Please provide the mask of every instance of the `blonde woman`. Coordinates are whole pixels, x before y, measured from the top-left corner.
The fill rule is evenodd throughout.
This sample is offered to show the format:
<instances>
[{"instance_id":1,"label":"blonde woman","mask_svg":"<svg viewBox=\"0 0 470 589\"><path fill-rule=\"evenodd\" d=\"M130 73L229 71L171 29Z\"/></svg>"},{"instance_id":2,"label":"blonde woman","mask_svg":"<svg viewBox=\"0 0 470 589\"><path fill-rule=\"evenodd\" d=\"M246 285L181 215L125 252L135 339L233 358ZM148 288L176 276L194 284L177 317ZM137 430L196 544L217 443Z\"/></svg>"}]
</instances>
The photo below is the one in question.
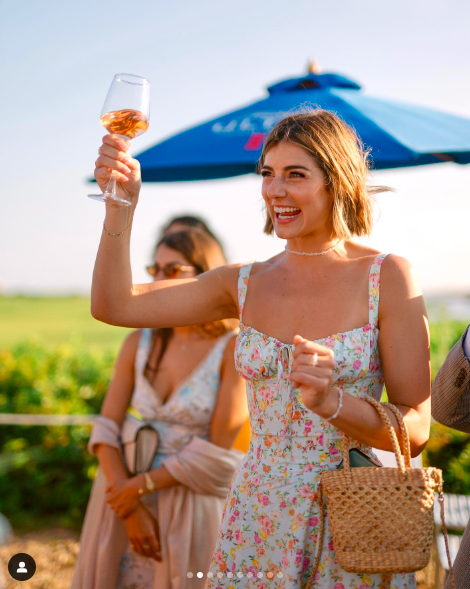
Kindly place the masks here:
<instances>
[{"instance_id":1,"label":"blonde woman","mask_svg":"<svg viewBox=\"0 0 470 589\"><path fill-rule=\"evenodd\" d=\"M212 321L198 326L136 330L127 337L118 356L113 377L99 417L95 423L89 445L90 451L98 456L100 471L93 489L82 533L80 557L76 568L73 589L171 589L189 586L193 589L203 586L204 580L196 578L191 582L183 571L207 570L216 541L224 503L234 471L245 453L233 449L236 438L248 415L244 381L236 372L233 358L237 321ZM193 278L226 262L220 244L203 230L188 228L165 235L157 244L153 262L147 268L155 284ZM119 440L119 428L129 407L136 411L159 433L159 446L149 473L130 476L123 461Z\"/></svg>"},{"instance_id":2,"label":"blonde woman","mask_svg":"<svg viewBox=\"0 0 470 589\"><path fill-rule=\"evenodd\" d=\"M427 443L430 425L430 372L428 328L423 297L409 263L396 255L387 255L353 241L353 237L371 234L372 206L367 187L367 157L353 131L331 112L319 110L285 117L268 135L261 156L262 192L267 212L265 231L286 240L285 251L262 263L227 265L195 278L151 285L133 285L129 264L130 228L140 189L139 163L127 155L127 146L112 136L105 136L94 175L104 190L111 168L119 171L120 191L134 202L129 209L108 207L93 277L92 312L97 319L121 326L173 326L238 317L241 325L235 348L236 369L247 381L251 429L250 449L236 472L224 510L218 541L206 583L206 589L234 586L279 589L303 588L312 573L319 529L319 511L316 487L322 470L336 468L341 459L342 431L355 440L361 450L373 457L372 447L390 451L392 446L380 416L359 396L368 394L380 400L385 381L390 401L401 409L409 430L413 456L419 455ZM338 565L327 519L321 561L313 586L325 589L379 588L382 576L347 573ZM415 587L414 574L394 574L391 588ZM397 432L399 427L393 414L386 410ZM240 227L240 238L247 238Z\"/></svg>"}]
</instances>

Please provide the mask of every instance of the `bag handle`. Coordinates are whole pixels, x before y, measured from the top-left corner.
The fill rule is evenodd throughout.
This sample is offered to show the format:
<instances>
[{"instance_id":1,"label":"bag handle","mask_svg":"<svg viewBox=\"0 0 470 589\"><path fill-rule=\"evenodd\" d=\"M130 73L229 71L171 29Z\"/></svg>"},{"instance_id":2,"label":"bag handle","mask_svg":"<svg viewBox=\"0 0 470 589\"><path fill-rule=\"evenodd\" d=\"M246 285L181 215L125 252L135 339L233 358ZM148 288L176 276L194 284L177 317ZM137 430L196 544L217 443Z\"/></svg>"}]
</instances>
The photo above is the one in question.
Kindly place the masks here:
<instances>
[{"instance_id":1,"label":"bag handle","mask_svg":"<svg viewBox=\"0 0 470 589\"><path fill-rule=\"evenodd\" d=\"M404 457L402 454L396 433L388 416L381 403L369 396L360 396L359 398L371 404L378 412L387 428L392 445L398 467L402 475L406 477L406 468L411 468L411 456L409 438L407 427L400 412L395 406L388 403L386 404L393 412L397 418L403 440L404 452ZM349 452L351 440L346 434L343 434L343 469L350 472Z\"/></svg>"},{"instance_id":2,"label":"bag handle","mask_svg":"<svg viewBox=\"0 0 470 589\"><path fill-rule=\"evenodd\" d=\"M408 430L405 422L401 413L398 408L394 405L388 402L385 402L380 404L389 408L394 414L397 419L400 429L402 444L402 449L405 461L405 465L407 468L411 468L411 456L409 436Z\"/></svg>"}]
</instances>

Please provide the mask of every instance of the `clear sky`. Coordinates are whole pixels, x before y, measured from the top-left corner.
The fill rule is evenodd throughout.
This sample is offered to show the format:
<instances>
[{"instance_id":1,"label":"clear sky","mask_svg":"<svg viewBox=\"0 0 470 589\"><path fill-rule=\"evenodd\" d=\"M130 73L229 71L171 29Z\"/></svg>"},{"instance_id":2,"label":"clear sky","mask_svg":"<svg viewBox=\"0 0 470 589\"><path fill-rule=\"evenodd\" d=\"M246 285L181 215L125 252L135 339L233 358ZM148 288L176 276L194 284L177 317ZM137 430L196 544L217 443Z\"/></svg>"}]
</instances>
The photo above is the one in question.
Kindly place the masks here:
<instances>
[{"instance_id":1,"label":"clear sky","mask_svg":"<svg viewBox=\"0 0 470 589\"><path fill-rule=\"evenodd\" d=\"M470 62L468 58L468 29L470 5L466 0L397 0L385 3L374 0L242 0L126 1L0 0L1 141L0 284L4 293L88 293L103 216L103 205L85 198L91 186L84 181L91 174L104 130L99 123L100 110L114 73L129 72L145 76L151 81L151 122L149 131L134 141L133 154L174 133L265 96L267 84L304 73L308 56L314 56L326 71L336 71L357 80L368 94L408 101L470 117ZM378 198L377 223L369 244L383 251L397 253L412 260L424 290L470 292L470 167L447 163L443 165L376 173L374 181L397 189ZM148 261L157 229L172 214L190 212L204 215L224 241L231 262L263 259L280 251L284 243L262 234L260 180L253 175L228 180L199 183L145 184L134 223L132 255L135 282L147 280L142 268Z\"/></svg>"}]
</instances>

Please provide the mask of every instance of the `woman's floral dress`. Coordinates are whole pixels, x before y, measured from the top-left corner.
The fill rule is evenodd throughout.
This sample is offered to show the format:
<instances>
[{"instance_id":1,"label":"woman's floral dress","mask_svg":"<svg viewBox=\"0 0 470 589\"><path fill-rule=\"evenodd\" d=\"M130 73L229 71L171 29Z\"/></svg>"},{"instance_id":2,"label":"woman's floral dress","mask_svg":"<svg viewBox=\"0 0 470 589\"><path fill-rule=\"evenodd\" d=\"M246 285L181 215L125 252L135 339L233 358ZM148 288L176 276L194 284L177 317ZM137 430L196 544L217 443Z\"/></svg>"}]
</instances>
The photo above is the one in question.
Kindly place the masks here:
<instances>
[{"instance_id":1,"label":"woman's floral dress","mask_svg":"<svg viewBox=\"0 0 470 589\"><path fill-rule=\"evenodd\" d=\"M251 443L247 454L236 471L225 506L219 534L205 589L290 589L306 587L318 547L319 515L316 489L322 469L335 469L341 460L342 435L335 427L306 408L302 402L300 390L283 377L291 371L294 345L285 344L242 323L242 314L252 264L240 267L238 287L240 326L235 353L237 371L246 379L251 429ZM334 350L336 364L334 385L355 396L367 394L379 400L383 391L384 380L378 348L378 314L380 270L385 254L375 257L370 269L369 290L369 322L365 326L317 340L321 344ZM322 558L313 586L322 589L364 589L381 587L381 575L346 573L337 562L326 516ZM390 587L394 589L416 588L414 574L394 574ZM357 445L365 452L374 457L370 447Z\"/></svg>"}]
</instances>

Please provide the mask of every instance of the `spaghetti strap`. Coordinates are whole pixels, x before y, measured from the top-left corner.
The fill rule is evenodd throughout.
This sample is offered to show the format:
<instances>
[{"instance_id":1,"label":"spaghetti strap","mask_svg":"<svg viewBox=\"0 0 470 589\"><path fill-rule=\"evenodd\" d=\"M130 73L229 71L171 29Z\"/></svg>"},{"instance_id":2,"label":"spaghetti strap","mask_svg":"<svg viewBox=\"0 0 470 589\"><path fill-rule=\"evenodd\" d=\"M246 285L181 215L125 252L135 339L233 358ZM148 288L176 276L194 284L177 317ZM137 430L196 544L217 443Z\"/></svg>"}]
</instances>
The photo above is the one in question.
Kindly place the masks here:
<instances>
[{"instance_id":1,"label":"spaghetti strap","mask_svg":"<svg viewBox=\"0 0 470 589\"><path fill-rule=\"evenodd\" d=\"M238 295L239 317L240 323L242 323L242 317L245 301L247 290L248 283L250 272L254 262L241 266L239 270L238 285Z\"/></svg>"},{"instance_id":2,"label":"spaghetti strap","mask_svg":"<svg viewBox=\"0 0 470 589\"><path fill-rule=\"evenodd\" d=\"M374 259L370 267L369 278L369 323L376 326L378 323L379 299L380 295L380 276L381 266L384 259L388 254L379 254Z\"/></svg>"}]
</instances>

